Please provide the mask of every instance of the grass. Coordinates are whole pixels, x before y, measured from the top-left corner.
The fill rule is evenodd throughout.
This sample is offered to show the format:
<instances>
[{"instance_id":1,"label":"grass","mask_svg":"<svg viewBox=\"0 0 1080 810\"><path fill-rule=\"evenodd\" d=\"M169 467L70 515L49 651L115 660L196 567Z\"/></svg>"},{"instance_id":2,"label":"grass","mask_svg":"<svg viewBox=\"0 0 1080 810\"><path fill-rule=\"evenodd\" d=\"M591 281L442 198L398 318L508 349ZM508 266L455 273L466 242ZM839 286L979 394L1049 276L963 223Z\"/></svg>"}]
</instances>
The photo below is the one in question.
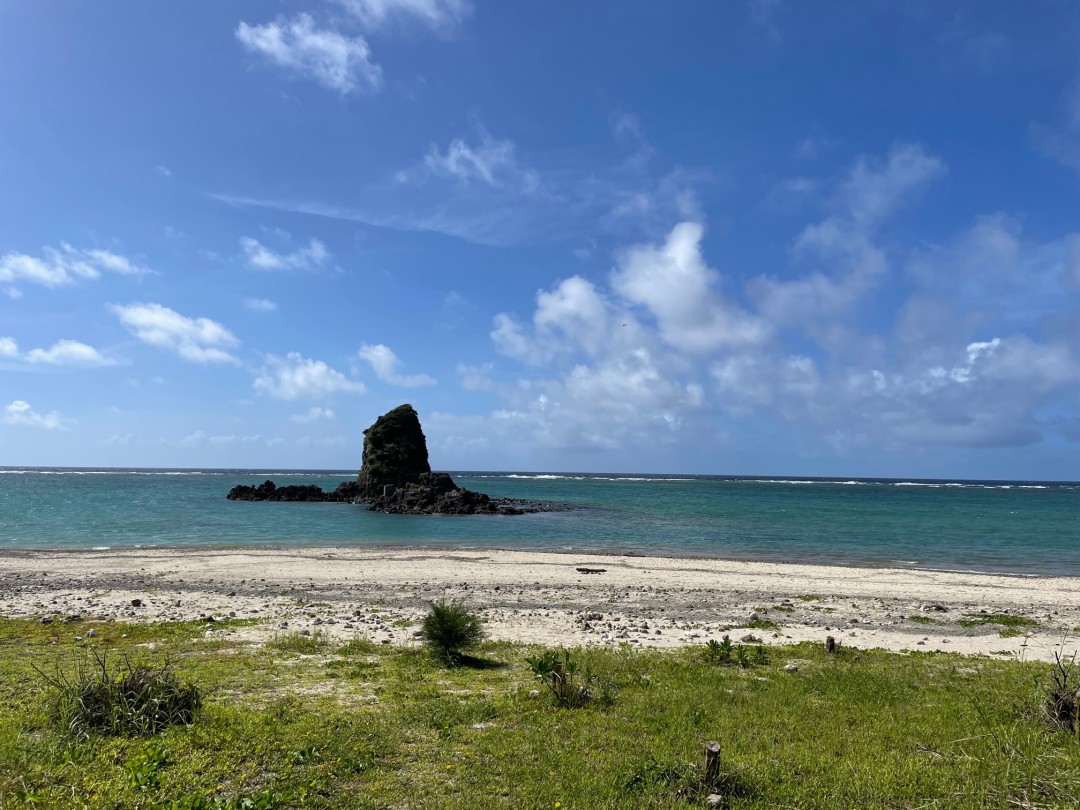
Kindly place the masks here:
<instances>
[{"instance_id":1,"label":"grass","mask_svg":"<svg viewBox=\"0 0 1080 810\"><path fill-rule=\"evenodd\" d=\"M961 627L970 628L988 625L994 625L1016 630L1023 628L1034 627L1038 626L1038 621L1027 617L1011 614L991 614L977 613L975 614L968 614L957 622Z\"/></svg>"},{"instance_id":2,"label":"grass","mask_svg":"<svg viewBox=\"0 0 1080 810\"><path fill-rule=\"evenodd\" d=\"M918 615L911 615L907 617L909 621L917 624L926 625L939 625L941 622L926 616Z\"/></svg>"},{"instance_id":3,"label":"grass","mask_svg":"<svg viewBox=\"0 0 1080 810\"><path fill-rule=\"evenodd\" d=\"M203 709L192 725L172 726L152 738L122 736L73 738L48 721L48 686L36 673L90 654L70 641L87 628L0 619L0 807L95 808L505 808L699 808L701 744L716 739L723 745L720 789L729 808L954 808L1071 807L1080 788L1080 743L1068 732L1055 732L1043 716L1051 686L1049 666L1010 660L968 659L944 653L889 654L873 650L828 657L817 644L772 650L768 660L749 668L716 666L703 660L701 646L668 652L605 647L571 651L576 662L611 690L611 698L568 710L530 692L540 686L524 659L544 654L542 647L486 642L475 653L500 666L447 669L424 650L373 645L362 637L298 657L293 650L203 637L203 626L101 624L89 645L115 656L145 654L202 690ZM798 671L783 670L795 658Z\"/></svg>"}]
</instances>

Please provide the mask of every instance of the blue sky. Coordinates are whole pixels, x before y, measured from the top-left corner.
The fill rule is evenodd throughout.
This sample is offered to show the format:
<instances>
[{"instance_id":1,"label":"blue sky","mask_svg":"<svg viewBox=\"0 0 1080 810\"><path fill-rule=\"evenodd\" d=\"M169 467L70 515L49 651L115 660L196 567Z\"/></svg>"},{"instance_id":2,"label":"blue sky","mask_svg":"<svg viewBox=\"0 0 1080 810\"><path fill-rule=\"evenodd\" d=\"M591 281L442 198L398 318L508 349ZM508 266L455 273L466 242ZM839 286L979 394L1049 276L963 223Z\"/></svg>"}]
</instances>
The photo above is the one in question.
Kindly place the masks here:
<instances>
[{"instance_id":1,"label":"blue sky","mask_svg":"<svg viewBox=\"0 0 1080 810\"><path fill-rule=\"evenodd\" d=\"M438 468L1080 479L1080 15L1074 2L833 2L770 0L503 3L480 0L348 0L217 3L5 0L0 18L0 464L356 468L364 429L380 413L406 400L418 409Z\"/></svg>"}]
</instances>

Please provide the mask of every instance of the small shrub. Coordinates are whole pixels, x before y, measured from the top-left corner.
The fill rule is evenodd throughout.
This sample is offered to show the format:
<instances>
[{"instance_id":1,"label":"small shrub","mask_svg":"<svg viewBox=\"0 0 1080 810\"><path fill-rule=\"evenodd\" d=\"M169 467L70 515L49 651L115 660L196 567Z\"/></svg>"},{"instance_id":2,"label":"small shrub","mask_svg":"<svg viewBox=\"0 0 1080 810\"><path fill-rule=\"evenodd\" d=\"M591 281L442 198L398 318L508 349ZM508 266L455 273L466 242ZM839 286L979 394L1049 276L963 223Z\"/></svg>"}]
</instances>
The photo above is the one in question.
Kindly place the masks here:
<instances>
[{"instance_id":1,"label":"small shrub","mask_svg":"<svg viewBox=\"0 0 1080 810\"><path fill-rule=\"evenodd\" d=\"M300 654L318 654L332 643L326 631L316 630L308 635L298 632L293 632L276 635L265 644L267 648L287 653Z\"/></svg>"},{"instance_id":2,"label":"small shrub","mask_svg":"<svg viewBox=\"0 0 1080 810\"><path fill-rule=\"evenodd\" d=\"M1055 652L1055 663L1051 674L1053 685L1047 704L1047 712L1051 722L1056 726L1072 733L1080 739L1080 671L1077 670L1075 654L1066 660L1060 653Z\"/></svg>"},{"instance_id":3,"label":"small shrub","mask_svg":"<svg viewBox=\"0 0 1080 810\"><path fill-rule=\"evenodd\" d=\"M752 656L748 646L732 644L729 636L725 635L721 643L711 639L705 645L703 656L706 663L724 666L736 664L743 668L749 668L755 665L766 665L769 660L766 648L760 644L754 647Z\"/></svg>"},{"instance_id":4,"label":"small shrub","mask_svg":"<svg viewBox=\"0 0 1080 810\"><path fill-rule=\"evenodd\" d=\"M110 735L153 735L169 726L190 724L201 706L201 694L194 684L182 682L173 674L168 663L158 668L143 664L133 664L127 659L117 668L110 667L104 654L92 650L93 660L90 665L80 661L71 675L59 669L53 677L37 670L53 689L51 717L65 732L84 739L95 733Z\"/></svg>"},{"instance_id":5,"label":"small shrub","mask_svg":"<svg viewBox=\"0 0 1080 810\"><path fill-rule=\"evenodd\" d=\"M452 666L460 661L463 650L474 646L481 642L485 635L482 619L460 602L450 601L433 602L421 625L421 637L430 650L445 664Z\"/></svg>"},{"instance_id":6,"label":"small shrub","mask_svg":"<svg viewBox=\"0 0 1080 810\"><path fill-rule=\"evenodd\" d=\"M718 642L714 639L711 639L706 643L703 656L706 663L721 665L727 665L732 663L732 657L734 646L729 636L725 635L722 642Z\"/></svg>"},{"instance_id":7,"label":"small shrub","mask_svg":"<svg viewBox=\"0 0 1080 810\"><path fill-rule=\"evenodd\" d=\"M559 704L570 709L581 706L588 702L592 697L589 685L593 680L588 670L582 670L573 659L569 650L549 650L538 656L525 659L532 673L547 686Z\"/></svg>"}]
</instances>

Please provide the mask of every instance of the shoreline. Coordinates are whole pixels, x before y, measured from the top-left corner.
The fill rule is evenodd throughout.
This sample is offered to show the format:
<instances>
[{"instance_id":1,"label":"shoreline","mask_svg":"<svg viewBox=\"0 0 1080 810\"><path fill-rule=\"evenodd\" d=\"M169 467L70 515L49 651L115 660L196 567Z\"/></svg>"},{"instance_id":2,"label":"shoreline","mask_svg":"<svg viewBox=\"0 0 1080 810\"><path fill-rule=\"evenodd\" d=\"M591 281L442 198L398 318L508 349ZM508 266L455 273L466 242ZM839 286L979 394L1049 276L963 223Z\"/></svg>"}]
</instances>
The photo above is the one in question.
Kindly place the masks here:
<instances>
[{"instance_id":1,"label":"shoreline","mask_svg":"<svg viewBox=\"0 0 1080 810\"><path fill-rule=\"evenodd\" d=\"M1080 580L1080 574L1061 574L937 567L898 560L839 558L820 561L783 561L760 557L715 556L703 553L679 553L674 549L667 550L615 548L533 547L519 543L514 547L499 545L481 545L456 541L403 543L388 541L366 541L361 544L341 545L319 542L310 544L285 543L203 543L188 545L155 545L24 547L0 548L0 560L42 554L71 555L91 554L216 553L245 553L268 554L327 550L362 553L413 552L454 553L489 553L575 555L602 558L652 559L742 564L785 565L863 570L880 570L1053 580ZM455 517L499 517L494 515L452 516Z\"/></svg>"},{"instance_id":2,"label":"shoreline","mask_svg":"<svg viewBox=\"0 0 1080 810\"><path fill-rule=\"evenodd\" d=\"M569 647L600 644L655 648L699 645L727 634L736 642L749 635L769 646L823 640L830 634L846 646L916 652L935 650L1049 661L1057 650L1072 655L1080 632L1080 577L966 573L904 568L861 567L656 556L393 546L379 549L325 546L245 549L191 547L186 549L0 550L0 616L55 620L79 616L73 637L92 622L240 619L248 623L219 630L209 621L207 630L260 643L282 633L316 634L343 641L361 634L381 643L412 644L419 621L431 600L461 598L484 617L491 639ZM580 573L578 567L603 569L603 573Z\"/></svg>"}]
</instances>

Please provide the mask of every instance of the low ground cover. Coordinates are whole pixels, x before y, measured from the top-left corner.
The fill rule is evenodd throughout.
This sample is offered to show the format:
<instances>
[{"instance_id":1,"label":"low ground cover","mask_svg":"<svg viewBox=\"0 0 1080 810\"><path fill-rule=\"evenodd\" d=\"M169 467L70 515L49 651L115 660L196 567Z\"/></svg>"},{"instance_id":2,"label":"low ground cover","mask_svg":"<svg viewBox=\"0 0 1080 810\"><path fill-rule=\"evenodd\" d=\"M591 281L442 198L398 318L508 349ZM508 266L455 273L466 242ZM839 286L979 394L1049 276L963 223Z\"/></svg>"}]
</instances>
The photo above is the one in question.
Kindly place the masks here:
<instances>
[{"instance_id":1,"label":"low ground cover","mask_svg":"<svg viewBox=\"0 0 1080 810\"><path fill-rule=\"evenodd\" d=\"M702 646L667 652L611 647L573 650L573 662L589 675L590 691L606 696L569 707L560 703L526 661L547 653L542 647L489 642L472 649L466 665L448 668L422 649L372 645L361 638L344 645L282 637L276 644L257 647L196 622L160 625L0 622L0 807L113 808L486 808L700 807L705 805L700 759L704 741L720 741L722 773L714 788L731 808L1071 807L1080 788L1080 741L1046 722L1046 699L1053 685L1048 665L966 658L938 653L896 654L848 649L827 656L818 644L774 649L751 666L717 666ZM38 672L70 671L92 659L91 649L168 670L201 690L201 709L190 725L172 725L156 735L71 736L50 716L50 685Z\"/></svg>"}]
</instances>

